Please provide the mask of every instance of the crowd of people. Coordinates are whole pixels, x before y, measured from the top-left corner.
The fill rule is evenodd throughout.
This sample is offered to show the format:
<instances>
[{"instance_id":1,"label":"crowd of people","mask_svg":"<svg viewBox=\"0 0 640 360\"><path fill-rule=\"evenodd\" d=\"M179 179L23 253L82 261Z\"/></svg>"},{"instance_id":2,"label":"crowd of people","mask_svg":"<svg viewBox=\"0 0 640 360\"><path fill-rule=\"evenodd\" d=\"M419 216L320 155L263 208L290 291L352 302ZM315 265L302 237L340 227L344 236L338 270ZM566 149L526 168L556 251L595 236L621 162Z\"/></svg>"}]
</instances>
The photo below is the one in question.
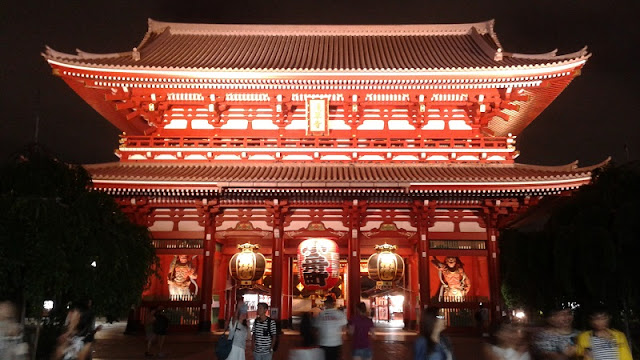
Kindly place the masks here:
<instances>
[{"instance_id":1,"label":"crowd of people","mask_svg":"<svg viewBox=\"0 0 640 360\"><path fill-rule=\"evenodd\" d=\"M546 324L544 328L535 330L530 330L524 326L507 323L502 324L496 333L496 344L487 346L485 350L486 358L490 360L515 360L544 359L558 360L573 359L596 360L632 360L632 354L625 335L621 332L610 327L610 315L606 307L598 306L591 309L589 313L589 320L590 330L580 332L573 327L574 318L572 309L561 307L550 308L544 313Z\"/></svg>"},{"instance_id":2,"label":"crowd of people","mask_svg":"<svg viewBox=\"0 0 640 360\"><path fill-rule=\"evenodd\" d=\"M556 306L545 311L545 327L535 328L505 321L493 332L493 341L487 342L477 357L489 360L568 360L573 359L596 360L632 360L631 350L624 333L610 327L611 316L605 307L594 307L589 314L590 330L580 332L573 327L573 310ZM336 359L371 360L373 355L374 324L365 303L359 303L349 321L343 307L337 309L335 298L328 296L322 307L316 306L301 316L299 342L292 348L286 349L289 360L332 360ZM225 360L244 360L248 345L255 360L272 360L279 343L276 321L267 316L269 306L262 302L257 305L257 315L251 327L248 317L248 307L240 295L237 299L236 308L226 326L232 346ZM63 333L58 337L56 347L52 358L56 360L91 360L94 337L101 327L95 327L95 317L88 303L75 303L70 305ZM456 353L449 338L443 334L447 323L443 312L435 307L429 307L421 314L419 335L413 345L413 360L454 360ZM24 342L23 328L18 320L15 305L3 301L0 305L0 359L15 360L28 359L28 348ZM156 356L164 357L163 347L169 326L169 320L162 306L150 310L145 319L145 330L147 338L146 357ZM344 329L351 341L350 354L343 353ZM478 315L476 320L482 333L486 331L485 316Z\"/></svg>"}]
</instances>

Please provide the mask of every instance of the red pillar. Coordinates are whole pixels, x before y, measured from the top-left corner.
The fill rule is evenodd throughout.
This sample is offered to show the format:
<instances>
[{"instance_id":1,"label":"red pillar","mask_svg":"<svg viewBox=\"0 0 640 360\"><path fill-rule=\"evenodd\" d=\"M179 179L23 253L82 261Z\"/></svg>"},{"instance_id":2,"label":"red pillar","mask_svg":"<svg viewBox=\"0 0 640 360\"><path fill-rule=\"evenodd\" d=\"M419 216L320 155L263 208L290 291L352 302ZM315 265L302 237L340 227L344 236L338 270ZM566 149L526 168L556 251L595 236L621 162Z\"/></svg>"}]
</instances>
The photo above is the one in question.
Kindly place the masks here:
<instances>
[{"instance_id":1,"label":"red pillar","mask_svg":"<svg viewBox=\"0 0 640 360\"><path fill-rule=\"evenodd\" d=\"M291 286L291 277L290 258L290 256L283 257L282 284L282 292L283 296L282 303L282 314L281 318L283 321L283 328L285 327L289 328L291 323L290 322L292 316L291 311L292 311L291 306L292 289Z\"/></svg>"},{"instance_id":2,"label":"red pillar","mask_svg":"<svg viewBox=\"0 0 640 360\"><path fill-rule=\"evenodd\" d=\"M226 276L228 263L224 261L221 251L215 251L213 254L213 278L212 295L217 297L218 303L218 322L213 324L215 329L219 329L223 327L225 314L224 313L226 302L225 296ZM215 250L215 240L213 246Z\"/></svg>"},{"instance_id":3,"label":"red pillar","mask_svg":"<svg viewBox=\"0 0 640 360\"><path fill-rule=\"evenodd\" d=\"M408 258L408 267L407 271L408 283L408 287L409 291L406 300L408 304L409 309L408 310L409 329L417 329L417 314L416 310L419 305L418 300L419 290L419 270L417 258L418 254L414 254Z\"/></svg>"},{"instance_id":4,"label":"red pillar","mask_svg":"<svg viewBox=\"0 0 640 360\"><path fill-rule=\"evenodd\" d=\"M488 257L490 292L492 308L490 310L491 319L489 320L493 323L501 319L502 305L502 300L500 288L499 254L499 249L497 243L498 231L490 224L488 224L487 229Z\"/></svg>"},{"instance_id":5,"label":"red pillar","mask_svg":"<svg viewBox=\"0 0 640 360\"><path fill-rule=\"evenodd\" d=\"M351 232L348 245L348 263L347 267L348 275L348 295L347 312L350 319L356 312L357 306L360 301L361 293L360 262L361 257L360 253L359 234L360 236L359 224L357 220L360 216L357 214L353 214L352 217Z\"/></svg>"},{"instance_id":6,"label":"red pillar","mask_svg":"<svg viewBox=\"0 0 640 360\"><path fill-rule=\"evenodd\" d=\"M201 296L201 306L199 322L199 331L211 331L211 311L213 288L213 268L215 252L215 240L213 239L215 232L215 226L207 226L205 231L204 248L203 273L203 278L201 284L202 289Z\"/></svg>"},{"instance_id":7,"label":"red pillar","mask_svg":"<svg viewBox=\"0 0 640 360\"><path fill-rule=\"evenodd\" d=\"M420 306L420 312L424 311L428 307L430 300L430 288L429 273L430 269L429 254L428 217L428 210L426 206L419 208L418 234L419 238L418 243L418 272L419 284Z\"/></svg>"},{"instance_id":8,"label":"red pillar","mask_svg":"<svg viewBox=\"0 0 640 360\"><path fill-rule=\"evenodd\" d=\"M235 294L232 289L228 289L228 285L230 282L228 272L228 266L231 256L227 255L222 256L219 268L216 274L216 278L220 285L219 289L220 299L220 308L219 323L223 326L233 313L235 298Z\"/></svg>"},{"instance_id":9,"label":"red pillar","mask_svg":"<svg viewBox=\"0 0 640 360\"><path fill-rule=\"evenodd\" d=\"M274 221L272 251L272 276L271 299L271 309L270 317L274 319L279 329L281 329L281 322L283 318L282 304L283 286L283 231L282 224L278 221Z\"/></svg>"}]
</instances>

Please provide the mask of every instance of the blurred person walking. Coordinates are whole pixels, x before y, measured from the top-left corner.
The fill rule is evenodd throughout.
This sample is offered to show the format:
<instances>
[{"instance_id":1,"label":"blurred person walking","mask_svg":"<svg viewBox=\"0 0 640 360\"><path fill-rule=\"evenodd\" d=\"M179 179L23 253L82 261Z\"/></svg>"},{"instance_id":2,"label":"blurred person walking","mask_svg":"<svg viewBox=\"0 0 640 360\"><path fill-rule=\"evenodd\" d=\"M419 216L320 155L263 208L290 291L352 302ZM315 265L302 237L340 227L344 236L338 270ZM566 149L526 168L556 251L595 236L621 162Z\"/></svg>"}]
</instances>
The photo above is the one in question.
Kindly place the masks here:
<instances>
[{"instance_id":1,"label":"blurred person walking","mask_svg":"<svg viewBox=\"0 0 640 360\"><path fill-rule=\"evenodd\" d=\"M578 332L572 326L574 317L571 309L565 308L560 305L556 305L543 313L546 316L547 326L534 337L534 353L538 359L562 360L574 358L576 355L576 348L575 343Z\"/></svg>"},{"instance_id":2,"label":"blurred person walking","mask_svg":"<svg viewBox=\"0 0 640 360\"><path fill-rule=\"evenodd\" d=\"M313 321L314 315L310 312L304 312L301 318L300 327L300 334L302 338L301 347L312 347L316 346L316 336L315 331L313 325Z\"/></svg>"},{"instance_id":3,"label":"blurred person walking","mask_svg":"<svg viewBox=\"0 0 640 360\"><path fill-rule=\"evenodd\" d=\"M151 352L154 343L157 343L158 347L158 357L163 357L166 355L163 351L164 345L168 331L169 324L169 320L165 313L164 307L158 306L155 310L151 310L149 314L153 319L151 325L152 336L147 338L147 351L145 352L145 356L148 357L154 356ZM146 321L144 325L149 325Z\"/></svg>"},{"instance_id":4,"label":"blurred person walking","mask_svg":"<svg viewBox=\"0 0 640 360\"><path fill-rule=\"evenodd\" d=\"M86 360L90 359L93 336L93 331L92 327L93 319L91 314L86 306L79 304L73 304L67 317L67 329L58 339L58 343L53 358L56 360Z\"/></svg>"},{"instance_id":5,"label":"blurred person walking","mask_svg":"<svg viewBox=\"0 0 640 360\"><path fill-rule=\"evenodd\" d=\"M527 340L527 334L524 328L506 323L501 325L496 334L497 341L497 345L488 345L484 348L486 360L531 360L531 356L529 352L529 344Z\"/></svg>"},{"instance_id":6,"label":"blurred person walking","mask_svg":"<svg viewBox=\"0 0 640 360\"><path fill-rule=\"evenodd\" d=\"M0 359L13 360L26 359L28 355L28 346L23 340L23 329L21 325L17 320L16 308L13 303L8 301L0 302Z\"/></svg>"},{"instance_id":7,"label":"blurred person walking","mask_svg":"<svg viewBox=\"0 0 640 360\"><path fill-rule=\"evenodd\" d=\"M592 330L583 332L577 337L577 354L587 360L632 360L631 352L625 335L621 332L610 328L610 315L608 311L605 307L599 306L592 310L589 319Z\"/></svg>"},{"instance_id":8,"label":"blurred person walking","mask_svg":"<svg viewBox=\"0 0 640 360\"><path fill-rule=\"evenodd\" d=\"M342 334L342 330L348 323L345 313L335 308L335 300L332 296L328 296L325 301L325 309L315 318L313 326L318 330L318 336L317 340L320 347L324 352L325 356L325 360L337 360L341 359L341 348L343 343Z\"/></svg>"},{"instance_id":9,"label":"blurred person walking","mask_svg":"<svg viewBox=\"0 0 640 360\"><path fill-rule=\"evenodd\" d=\"M147 342L147 347L145 353L145 357L149 357L154 355L151 353L151 348L155 340L155 335L153 330L153 326L155 319L155 312L157 308L153 307L148 309L144 320L144 324L145 334Z\"/></svg>"},{"instance_id":10,"label":"blurred person walking","mask_svg":"<svg viewBox=\"0 0 640 360\"><path fill-rule=\"evenodd\" d=\"M430 307L425 310L421 320L420 333L414 345L414 360L454 360L451 344L448 338L440 334L446 327L445 318L438 307Z\"/></svg>"},{"instance_id":11,"label":"blurred person walking","mask_svg":"<svg viewBox=\"0 0 640 360\"><path fill-rule=\"evenodd\" d=\"M313 325L313 314L310 312L305 312L302 316L300 324L301 346L290 349L288 359L291 360L324 360L324 352L316 346L315 335Z\"/></svg>"},{"instance_id":12,"label":"blurred person walking","mask_svg":"<svg viewBox=\"0 0 640 360\"><path fill-rule=\"evenodd\" d=\"M368 316L366 305L364 302L360 302L357 306L357 312L353 317L349 323L349 333L352 334L353 339L352 346L352 352L353 360L371 360L373 356L371 343L371 339L374 335L374 325L372 320Z\"/></svg>"}]
</instances>

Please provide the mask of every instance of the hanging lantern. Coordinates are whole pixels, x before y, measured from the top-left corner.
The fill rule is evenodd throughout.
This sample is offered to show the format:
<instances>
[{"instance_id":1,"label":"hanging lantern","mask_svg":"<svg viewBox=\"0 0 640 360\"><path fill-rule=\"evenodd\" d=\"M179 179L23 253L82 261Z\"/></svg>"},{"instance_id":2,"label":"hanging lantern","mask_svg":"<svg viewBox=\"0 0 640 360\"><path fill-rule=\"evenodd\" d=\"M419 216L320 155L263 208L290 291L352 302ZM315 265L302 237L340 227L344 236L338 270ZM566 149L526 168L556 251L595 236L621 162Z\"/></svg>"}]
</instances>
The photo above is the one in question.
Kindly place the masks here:
<instances>
[{"instance_id":1,"label":"hanging lantern","mask_svg":"<svg viewBox=\"0 0 640 360\"><path fill-rule=\"evenodd\" d=\"M328 239L318 238L314 238L302 241L298 247L297 257L300 281L307 290L327 290L332 288L339 283L340 279L340 273L339 275L340 266L338 246L334 241Z\"/></svg>"},{"instance_id":2,"label":"hanging lantern","mask_svg":"<svg viewBox=\"0 0 640 360\"><path fill-rule=\"evenodd\" d=\"M261 279L264 274L266 266L266 258L260 253L255 251L260 246L247 243L238 246L241 252L234 254L229 263L229 271L232 277L238 281L239 281L241 286L251 286L257 280Z\"/></svg>"},{"instance_id":3,"label":"hanging lantern","mask_svg":"<svg viewBox=\"0 0 640 360\"><path fill-rule=\"evenodd\" d=\"M368 269L369 277L376 282L376 289L387 289L391 288L394 282L402 278L404 274L404 264L403 260L399 255L395 254L396 246L387 244L382 245L376 245L374 249L378 252L369 257L368 262Z\"/></svg>"}]
</instances>

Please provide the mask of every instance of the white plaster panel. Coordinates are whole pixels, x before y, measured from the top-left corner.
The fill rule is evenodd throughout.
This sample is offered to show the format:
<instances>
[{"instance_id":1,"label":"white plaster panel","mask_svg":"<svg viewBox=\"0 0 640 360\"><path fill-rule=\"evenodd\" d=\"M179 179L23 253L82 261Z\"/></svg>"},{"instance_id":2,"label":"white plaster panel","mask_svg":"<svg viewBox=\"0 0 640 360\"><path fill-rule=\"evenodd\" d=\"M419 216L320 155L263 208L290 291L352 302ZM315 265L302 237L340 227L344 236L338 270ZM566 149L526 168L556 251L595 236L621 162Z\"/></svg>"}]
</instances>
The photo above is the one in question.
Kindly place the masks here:
<instances>
[{"instance_id":1,"label":"white plaster panel","mask_svg":"<svg viewBox=\"0 0 640 360\"><path fill-rule=\"evenodd\" d=\"M157 219L149 229L151 231L172 231L173 229L173 224L175 224L171 221L157 221Z\"/></svg>"},{"instance_id":2,"label":"white plaster panel","mask_svg":"<svg viewBox=\"0 0 640 360\"><path fill-rule=\"evenodd\" d=\"M178 224L178 230L181 231L200 231L205 230L203 226L199 225L198 221L180 221Z\"/></svg>"},{"instance_id":3,"label":"white plaster panel","mask_svg":"<svg viewBox=\"0 0 640 360\"><path fill-rule=\"evenodd\" d=\"M390 130L415 130L415 127L410 124L408 120L389 120L388 122L388 126Z\"/></svg>"},{"instance_id":4,"label":"white plaster panel","mask_svg":"<svg viewBox=\"0 0 640 360\"><path fill-rule=\"evenodd\" d=\"M214 129L214 126L209 123L208 120L198 119L196 119L191 121L191 128L194 129L201 129L210 130Z\"/></svg>"},{"instance_id":5,"label":"white plaster panel","mask_svg":"<svg viewBox=\"0 0 640 360\"><path fill-rule=\"evenodd\" d=\"M248 120L233 119L229 120L228 121L228 122L222 126L221 125L221 129L247 129L248 127Z\"/></svg>"},{"instance_id":6,"label":"white plaster panel","mask_svg":"<svg viewBox=\"0 0 640 360\"><path fill-rule=\"evenodd\" d=\"M307 121L305 120L293 120L284 128L287 130L306 130L307 128Z\"/></svg>"},{"instance_id":7,"label":"white plaster panel","mask_svg":"<svg viewBox=\"0 0 640 360\"><path fill-rule=\"evenodd\" d=\"M204 155L196 154L190 154L192 155L187 155L183 158L186 160L207 160L207 159Z\"/></svg>"},{"instance_id":8,"label":"white plaster panel","mask_svg":"<svg viewBox=\"0 0 640 360\"><path fill-rule=\"evenodd\" d=\"M445 122L442 120L429 120L426 125L425 125L421 128L424 130L444 130L445 126Z\"/></svg>"},{"instance_id":9,"label":"white plaster panel","mask_svg":"<svg viewBox=\"0 0 640 360\"><path fill-rule=\"evenodd\" d=\"M168 123L165 127L165 129L186 129L188 124L187 120L181 119L172 119L169 124Z\"/></svg>"},{"instance_id":10,"label":"white plaster panel","mask_svg":"<svg viewBox=\"0 0 640 360\"><path fill-rule=\"evenodd\" d=\"M486 232L486 229L482 228L477 222L461 222L459 225L461 233L462 232L474 232L472 233Z\"/></svg>"},{"instance_id":11,"label":"white plaster panel","mask_svg":"<svg viewBox=\"0 0 640 360\"><path fill-rule=\"evenodd\" d=\"M346 124L344 120L330 120L328 121L329 125L329 129L332 130L349 130L352 128Z\"/></svg>"},{"instance_id":12,"label":"white plaster panel","mask_svg":"<svg viewBox=\"0 0 640 360\"><path fill-rule=\"evenodd\" d=\"M438 232L453 232L454 230L454 223L452 222L448 222L436 221L433 226L429 227L429 231Z\"/></svg>"},{"instance_id":13,"label":"white plaster panel","mask_svg":"<svg viewBox=\"0 0 640 360\"><path fill-rule=\"evenodd\" d=\"M382 120L366 120L356 129L361 130L383 130L384 128L384 121Z\"/></svg>"},{"instance_id":14,"label":"white plaster panel","mask_svg":"<svg viewBox=\"0 0 640 360\"><path fill-rule=\"evenodd\" d=\"M250 123L253 129L262 130L278 130L278 126L275 125L272 120L254 120Z\"/></svg>"},{"instance_id":15,"label":"white plaster panel","mask_svg":"<svg viewBox=\"0 0 640 360\"><path fill-rule=\"evenodd\" d=\"M449 128L452 130L472 130L471 126L467 124L465 120L450 120L449 123Z\"/></svg>"}]
</instances>

